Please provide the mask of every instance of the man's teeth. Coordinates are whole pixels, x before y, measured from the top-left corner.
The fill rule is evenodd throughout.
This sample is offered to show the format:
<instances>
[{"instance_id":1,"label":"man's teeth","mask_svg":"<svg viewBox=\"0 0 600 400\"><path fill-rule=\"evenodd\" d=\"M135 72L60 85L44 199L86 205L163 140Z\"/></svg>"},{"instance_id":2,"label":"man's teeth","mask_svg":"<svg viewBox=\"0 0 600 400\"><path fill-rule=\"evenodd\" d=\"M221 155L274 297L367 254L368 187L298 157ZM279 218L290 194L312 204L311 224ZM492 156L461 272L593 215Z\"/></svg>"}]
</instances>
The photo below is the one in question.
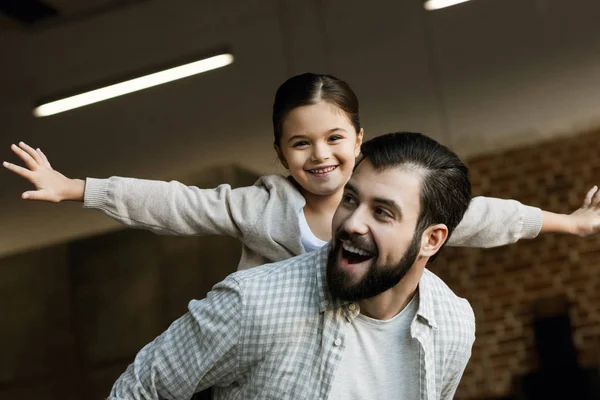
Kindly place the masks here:
<instances>
[{"instance_id":1,"label":"man's teeth","mask_svg":"<svg viewBox=\"0 0 600 400\"><path fill-rule=\"evenodd\" d=\"M370 256L370 254L369 253L365 251L350 245L343 243L342 246L344 250L363 256Z\"/></svg>"},{"instance_id":2,"label":"man's teeth","mask_svg":"<svg viewBox=\"0 0 600 400\"><path fill-rule=\"evenodd\" d=\"M315 173L320 174L330 172L334 170L337 166L331 166L333 167L329 167L321 169L311 169L310 171L311 173Z\"/></svg>"}]
</instances>

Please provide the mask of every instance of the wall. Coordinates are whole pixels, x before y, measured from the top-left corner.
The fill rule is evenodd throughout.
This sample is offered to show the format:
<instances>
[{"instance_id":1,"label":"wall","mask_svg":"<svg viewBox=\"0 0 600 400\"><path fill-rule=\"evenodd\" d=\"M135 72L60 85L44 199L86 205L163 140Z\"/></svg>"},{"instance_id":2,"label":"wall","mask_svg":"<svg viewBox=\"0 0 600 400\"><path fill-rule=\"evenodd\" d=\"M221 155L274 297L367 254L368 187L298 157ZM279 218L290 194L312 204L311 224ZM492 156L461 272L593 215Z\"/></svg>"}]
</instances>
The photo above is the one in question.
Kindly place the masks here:
<instances>
[{"instance_id":1,"label":"wall","mask_svg":"<svg viewBox=\"0 0 600 400\"><path fill-rule=\"evenodd\" d=\"M419 1L310 0L301 2L286 0L252 1L149 0L96 17L31 31L14 31L0 36L0 154L12 161L8 145L21 139L44 149L57 169L72 177L119 175L167 179L180 178L184 171L203 171L213 165L240 164L260 173L275 170L269 116L274 90L288 75L309 70L332 73L350 82L361 99L362 122L370 136L393 130L420 130L452 146L463 155L487 154L471 161L476 190L483 194L512 197L555 210L571 211L598 174L596 143L566 139L503 153L492 152L561 135L572 135L598 122L600 67L600 3L594 0L479 0L425 15ZM65 245L59 243L114 230L118 227L102 214L81 210L78 204L45 205L24 203L18 196L30 186L8 173L0 173L0 242L1 328L0 394L29 399L35 393L50 396L72 386L71 373L85 378L72 396L101 392L132 356L134 349L176 316L195 293L195 282L208 279L191 267L213 242L180 241L146 235L144 239L121 232L124 249L114 251L115 257L148 265L147 269L116 265L105 268L101 249L113 247L111 236ZM531 300L547 293L566 291L574 303L573 313L582 363L597 361L598 279L594 272L597 238L582 240L550 235L532 242L495 250L447 250L447 269L440 259L434 269L474 303L480 327L473 359L460 390L461 399L507 392L511 375L535 366L528 329ZM50 118L33 120L30 109L39 98L130 73L223 43L231 45L237 58L232 67ZM88 325L107 317L98 310L118 308L115 301L94 284L101 281L128 311L115 315L114 327L129 326L137 339L123 343L118 361L105 353L100 340L114 339L115 332L91 329ZM140 322L144 330L128 324L129 316L157 306L161 315ZM162 253L151 259L140 249L145 239ZM87 253L100 255L87 272L72 264L73 260L88 265ZM89 302L92 312L88 315L74 303L82 298ZM153 296L123 295L124 288L133 288ZM141 278L118 275L126 267ZM170 268L160 264L163 252L168 253Z\"/></svg>"},{"instance_id":2,"label":"wall","mask_svg":"<svg viewBox=\"0 0 600 400\"><path fill-rule=\"evenodd\" d=\"M599 122L600 51L600 3L594 0L476 0L431 13L424 12L421 0L366 2L362 0L233 0L211 1L187 0L144 0L80 20L46 25L35 30L11 31L0 35L0 158L14 161L8 145L21 140L44 149L56 169L71 177L104 177L113 175L173 179L182 173L235 162L258 173L275 171L270 109L276 87L292 74L309 71L330 73L348 81L361 99L361 119L368 137L391 131L406 130L421 131L450 145L463 155L473 155L571 133ZM115 225L74 205L47 206L23 203L19 195L30 186L8 172L0 172L0 221L0 256L113 230ZM200 53L222 44L230 45L237 61L229 67L48 118L34 119L31 114L32 106L41 99Z\"/></svg>"},{"instance_id":3,"label":"wall","mask_svg":"<svg viewBox=\"0 0 600 400\"><path fill-rule=\"evenodd\" d=\"M126 368L140 348L165 330L173 320L185 313L187 304L192 299L202 298L213 285L235 270L241 254L241 246L236 240L226 237L165 237L142 231L122 230L9 257L0 260L0 397L18 400L47 399L101 399L107 396L113 383ZM251 185L256 177L240 169L230 167L212 169L203 178L189 177L183 180L207 188L226 181L235 186Z\"/></svg>"},{"instance_id":4,"label":"wall","mask_svg":"<svg viewBox=\"0 0 600 400\"><path fill-rule=\"evenodd\" d=\"M513 378L538 368L534 348L532 325L533 305L535 301L556 295L566 295L570 303L570 314L580 365L590 368L600 368L600 235L585 238L556 234L544 234L533 240L526 240L510 246L493 249L462 249L446 248L439 258L431 267L456 293L469 299L475 311L477 324L477 336L471 360L467 368L456 397L462 399L480 399L511 394ZM492 153L469 159L469 164L474 194L504 198L511 198L552 211L569 213L580 207L587 190L600 182L600 129L579 136L559 139L509 151Z\"/></svg>"}]
</instances>

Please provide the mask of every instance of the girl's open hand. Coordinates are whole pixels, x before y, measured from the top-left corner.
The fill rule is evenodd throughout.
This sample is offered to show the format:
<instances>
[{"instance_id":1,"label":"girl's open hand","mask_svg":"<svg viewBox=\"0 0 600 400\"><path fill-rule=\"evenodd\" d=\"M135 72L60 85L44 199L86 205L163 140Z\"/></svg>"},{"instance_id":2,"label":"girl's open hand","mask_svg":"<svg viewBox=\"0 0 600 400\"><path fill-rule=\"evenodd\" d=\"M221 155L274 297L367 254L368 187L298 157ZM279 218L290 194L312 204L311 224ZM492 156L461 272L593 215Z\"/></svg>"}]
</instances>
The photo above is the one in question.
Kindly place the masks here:
<instances>
[{"instance_id":1,"label":"girl's open hand","mask_svg":"<svg viewBox=\"0 0 600 400\"><path fill-rule=\"evenodd\" d=\"M21 198L29 200L40 200L57 203L64 200L83 200L84 182L80 180L69 179L59 172L54 170L45 154L39 149L34 149L21 141L18 146L13 144L11 149L24 163L27 168L4 161L3 166L9 170L31 182L38 190L24 192Z\"/></svg>"},{"instance_id":2,"label":"girl's open hand","mask_svg":"<svg viewBox=\"0 0 600 400\"><path fill-rule=\"evenodd\" d=\"M574 233L582 237L585 237L600 232L600 191L597 186L594 186L587 194L584 200L582 207L570 214L574 229Z\"/></svg>"}]
</instances>

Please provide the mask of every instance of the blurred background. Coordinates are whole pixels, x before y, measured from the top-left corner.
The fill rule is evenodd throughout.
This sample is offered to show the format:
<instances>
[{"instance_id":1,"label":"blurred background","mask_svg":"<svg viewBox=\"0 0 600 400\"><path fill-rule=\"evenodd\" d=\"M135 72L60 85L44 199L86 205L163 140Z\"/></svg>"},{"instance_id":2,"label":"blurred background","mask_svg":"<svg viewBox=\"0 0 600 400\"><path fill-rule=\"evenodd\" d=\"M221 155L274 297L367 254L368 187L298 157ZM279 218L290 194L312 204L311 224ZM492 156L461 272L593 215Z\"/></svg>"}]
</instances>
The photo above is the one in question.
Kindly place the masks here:
<instances>
[{"instance_id":1,"label":"blurred background","mask_svg":"<svg viewBox=\"0 0 600 400\"><path fill-rule=\"evenodd\" d=\"M578 208L587 190L600 181L600 2L593 0L475 0L436 11L425 11L423 1L293 0L0 0L0 147L3 160L17 162L8 146L22 140L45 151L54 168L73 178L125 176L153 179L173 179L207 188L226 182L236 186L252 184L261 173L283 172L272 148L271 106L276 88L289 76L307 71L332 74L350 83L361 101L361 119L367 138L392 131L408 130L426 133L457 151L469 163L475 194L515 199L556 212L571 212ZM0 399L102 399L139 349L185 312L188 300L199 298L238 265L240 245L228 238L175 238L124 229L101 213L82 209L80 204L23 203L19 195L30 186L5 170L0 176ZM548 235L500 249L446 249L431 267L458 294L469 299L477 317L477 339L456 399L504 399L565 398L597 398L600 361L600 236L583 239L561 235ZM35 118L31 111L40 100L112 80L224 46L236 57L232 66L46 118Z\"/></svg>"}]
</instances>

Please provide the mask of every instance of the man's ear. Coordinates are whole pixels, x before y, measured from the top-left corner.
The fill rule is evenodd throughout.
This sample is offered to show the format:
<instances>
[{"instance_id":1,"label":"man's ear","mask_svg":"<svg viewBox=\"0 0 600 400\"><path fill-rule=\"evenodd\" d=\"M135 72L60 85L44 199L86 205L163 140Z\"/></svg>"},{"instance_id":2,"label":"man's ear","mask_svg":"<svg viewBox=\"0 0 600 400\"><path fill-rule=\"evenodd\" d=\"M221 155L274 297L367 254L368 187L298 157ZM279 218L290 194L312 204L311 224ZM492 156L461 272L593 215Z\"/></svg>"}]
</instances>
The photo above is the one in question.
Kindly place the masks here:
<instances>
[{"instance_id":1,"label":"man's ear","mask_svg":"<svg viewBox=\"0 0 600 400\"><path fill-rule=\"evenodd\" d=\"M355 158L358 158L360 154L361 148L361 146L363 142L364 133L364 129L362 128L361 128L357 135L357 138L355 148Z\"/></svg>"},{"instance_id":2,"label":"man's ear","mask_svg":"<svg viewBox=\"0 0 600 400\"><path fill-rule=\"evenodd\" d=\"M448 236L448 227L444 224L437 224L429 227L423 232L421 240L421 250L419 255L425 257L430 257L436 254L445 242Z\"/></svg>"},{"instance_id":3,"label":"man's ear","mask_svg":"<svg viewBox=\"0 0 600 400\"><path fill-rule=\"evenodd\" d=\"M287 169L289 169L288 163L287 162L282 152L280 147L277 144L273 144L275 150L279 159L283 166Z\"/></svg>"}]
</instances>

